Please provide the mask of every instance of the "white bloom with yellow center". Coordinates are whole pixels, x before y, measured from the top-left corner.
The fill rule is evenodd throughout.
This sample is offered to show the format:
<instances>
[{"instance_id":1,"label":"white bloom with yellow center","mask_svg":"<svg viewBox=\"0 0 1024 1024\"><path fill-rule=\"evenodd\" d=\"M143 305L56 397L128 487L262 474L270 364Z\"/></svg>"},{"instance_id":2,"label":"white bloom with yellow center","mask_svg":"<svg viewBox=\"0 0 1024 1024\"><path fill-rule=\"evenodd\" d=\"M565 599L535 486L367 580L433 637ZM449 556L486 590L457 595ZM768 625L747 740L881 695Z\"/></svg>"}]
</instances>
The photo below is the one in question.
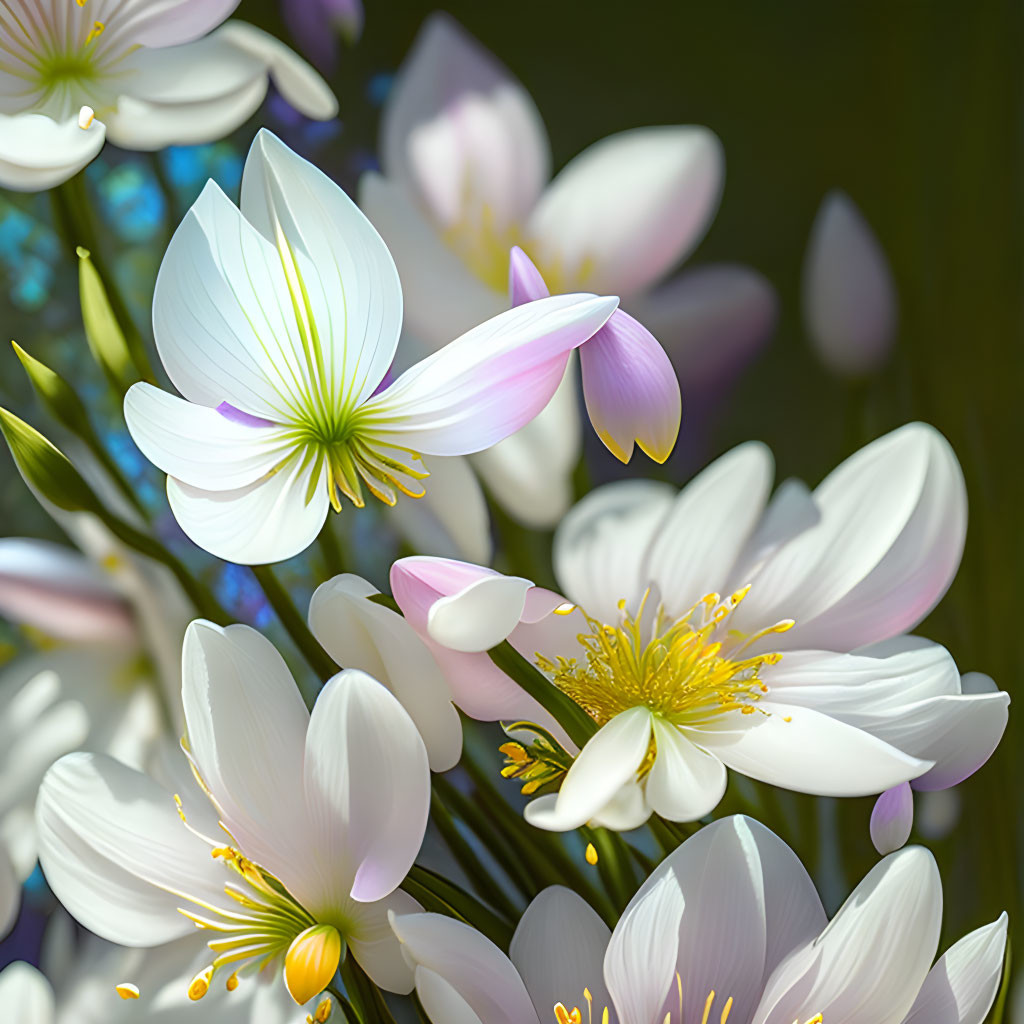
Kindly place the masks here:
<instances>
[{"instance_id":1,"label":"white bloom with yellow center","mask_svg":"<svg viewBox=\"0 0 1024 1024\"><path fill-rule=\"evenodd\" d=\"M239 211L211 181L175 233L161 267L154 298L154 333L162 361L184 400L144 383L134 385L124 398L127 428L143 453L168 474L168 498L179 524L197 544L221 558L246 563L277 561L299 553L315 538L332 507L363 506L367 495L393 506L400 495L421 497L429 483L421 455L459 455L484 449L521 427L544 407L561 380L571 351L592 336L614 312L618 300L583 294L550 297L512 309L471 330L385 386L402 325L402 290L394 264L380 236L339 187L265 130L259 133L245 164Z\"/></svg>"},{"instance_id":2,"label":"white bloom with yellow center","mask_svg":"<svg viewBox=\"0 0 1024 1024\"><path fill-rule=\"evenodd\" d=\"M999 987L1007 929L1006 915L958 940L933 966L941 921L942 889L935 861L920 846L891 855L873 867L829 923L811 881L795 854L767 828L745 817L733 817L714 822L689 839L658 866L631 901L612 932L579 895L558 886L544 890L527 909L512 940L509 957L467 925L432 913L392 918L407 959L415 966L417 994L433 1024L805 1024L982 1024Z\"/></svg>"},{"instance_id":3,"label":"white bloom with yellow center","mask_svg":"<svg viewBox=\"0 0 1024 1024\"><path fill-rule=\"evenodd\" d=\"M293 106L311 118L326 119L337 113L336 99L317 73L278 40L253 26L233 21L220 25L239 4L236 0L8 0L0 6L0 186L27 191L47 189L69 178L94 158L107 138L125 149L153 150L176 144L194 144L218 140L245 122L263 101L270 78Z\"/></svg>"},{"instance_id":4,"label":"white bloom with yellow center","mask_svg":"<svg viewBox=\"0 0 1024 1024\"><path fill-rule=\"evenodd\" d=\"M454 701L479 718L530 719L537 704L481 653L506 638L584 711L598 729L569 767L558 793L539 796L525 810L531 823L559 831L592 822L626 830L642 823L653 811L671 820L695 820L712 811L725 791L727 766L761 781L798 791L833 796L873 795L912 780L917 789L942 789L960 782L987 760L1005 729L1009 696L990 688L964 693L956 664L943 647L906 634L935 606L957 571L966 531L966 497L960 468L947 442L931 427L912 423L874 442L843 463L813 493L796 481L786 481L768 504L772 466L767 448L751 442L723 456L678 493L669 485L637 480L598 488L575 507L556 533L555 568L565 597L480 567L430 558L402 558L391 570L392 591L407 618L426 640L449 681ZM550 783L560 775L528 774L536 751L529 745L510 750L509 774ZM531 719L553 730L549 716Z\"/></svg>"},{"instance_id":5,"label":"white bloom with yellow center","mask_svg":"<svg viewBox=\"0 0 1024 1024\"><path fill-rule=\"evenodd\" d=\"M387 911L413 912L417 903L397 888L417 855L426 825L429 797L427 754L414 724L389 691L361 671L344 671L325 684L310 715L281 656L269 641L245 625L221 628L200 620L189 626L184 644L183 697L189 762L201 789L191 784L182 758L169 788L102 755L71 754L56 763L43 781L37 808L42 864L48 881L68 911L99 936L126 946L153 947L192 934L198 951L206 944L205 966L187 986L191 999L203 998L210 987L264 969L282 977L295 1002L305 1004L329 985L347 949L381 988L407 992L412 983L387 924Z\"/></svg>"}]
</instances>

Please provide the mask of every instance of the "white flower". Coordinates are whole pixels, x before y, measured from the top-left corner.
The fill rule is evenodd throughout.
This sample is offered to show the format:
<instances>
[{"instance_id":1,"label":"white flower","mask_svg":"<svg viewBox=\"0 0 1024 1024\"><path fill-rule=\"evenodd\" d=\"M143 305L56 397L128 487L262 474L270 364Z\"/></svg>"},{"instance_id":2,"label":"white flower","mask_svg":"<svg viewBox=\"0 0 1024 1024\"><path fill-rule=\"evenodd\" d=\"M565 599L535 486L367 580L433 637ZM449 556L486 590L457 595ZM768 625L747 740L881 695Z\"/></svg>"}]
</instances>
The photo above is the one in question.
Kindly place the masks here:
<instances>
[{"instance_id":1,"label":"white flower","mask_svg":"<svg viewBox=\"0 0 1024 1024\"><path fill-rule=\"evenodd\" d=\"M847 1024L982 1024L996 996L1002 968L1007 926L1006 915L959 940L932 966L938 943L942 901L941 883L933 857L920 846L889 856L872 869L829 923L810 879L794 853L768 829L751 819L733 816L701 829L659 865L630 902L612 933L580 896L558 886L543 891L527 909L512 941L509 957L467 925L432 913L394 917L393 926L408 960L415 965L417 994L434 1024L686 1024L712 1020L726 1024L786 1024L831 1021Z\"/></svg>"},{"instance_id":2,"label":"white flower","mask_svg":"<svg viewBox=\"0 0 1024 1024\"><path fill-rule=\"evenodd\" d=\"M725 167L720 142L709 129L698 126L659 126L623 132L599 141L574 158L552 181L549 144L538 109L520 82L446 14L428 18L398 76L384 112L381 131L382 175L366 174L360 184L360 203L395 255L406 296L406 332L425 352L508 305L511 247L522 247L552 292L608 289L622 296L625 308L673 354L684 392L702 387L726 367L736 367L767 334L774 319L774 297L761 276L735 265L704 269L711 277L688 285L686 275L660 286L667 274L696 247L716 213ZM556 524L571 502L570 477L580 452L576 369L562 389L527 430L472 458L489 488L517 518L533 526ZM625 456L633 445L629 417L612 417L613 448Z\"/></svg>"},{"instance_id":3,"label":"white flower","mask_svg":"<svg viewBox=\"0 0 1024 1024\"><path fill-rule=\"evenodd\" d=\"M968 776L988 759L1005 729L1009 696L1001 692L963 692L954 659L939 645L907 635L939 601L958 568L966 530L966 497L961 472L949 444L931 427L912 423L874 442L840 465L812 494L799 481L785 481L770 502L772 459L766 447L750 442L721 457L678 493L668 485L634 480L597 489L575 507L555 535L555 568L563 592L577 609L566 615L565 598L487 569L430 558L401 559L392 569L392 592L411 624L428 639L455 695L476 690L479 717L510 718L506 695L493 684L500 672L482 652L506 638L588 714L599 728L572 764L557 795L543 795L526 808L527 819L541 827L563 831L591 821L622 829L640 825L652 811L672 820L696 820L713 810L725 790L727 766L753 778L797 791L836 796L876 794L910 780L920 789L944 789Z\"/></svg>"},{"instance_id":4,"label":"white flower","mask_svg":"<svg viewBox=\"0 0 1024 1024\"><path fill-rule=\"evenodd\" d=\"M413 723L388 690L361 671L345 671L326 683L310 715L281 656L263 636L244 625L221 628L200 620L186 631L182 693L190 763L208 800L191 783L183 757L173 769L171 789L110 759L90 754L69 754L46 773L37 807L42 866L53 890L78 921L103 938L129 946L156 946L190 934L198 949L208 940L207 968L192 981L190 996L202 997L218 974L248 973L270 963L299 1004L315 997L332 979L346 947L378 985L393 991L408 991L412 982L387 927L386 911L412 912L418 905L397 888L417 854L426 825L429 797L427 754Z\"/></svg>"},{"instance_id":5,"label":"white flower","mask_svg":"<svg viewBox=\"0 0 1024 1024\"><path fill-rule=\"evenodd\" d=\"M805 258L802 288L803 316L807 333L824 366L842 376L859 377L877 370L884 364L893 342L898 318L896 292L887 260L878 239L854 202L842 191L834 190L824 198L815 219Z\"/></svg>"},{"instance_id":6,"label":"white flower","mask_svg":"<svg viewBox=\"0 0 1024 1024\"><path fill-rule=\"evenodd\" d=\"M250 563L277 561L301 552L318 534L331 506L340 511L343 496L358 507L364 504L364 490L388 504L425 493L422 454L444 456L478 451L513 433L544 407L562 378L570 351L588 339L615 311L617 300L589 295L555 296L511 310L477 327L378 390L394 358L402 320L402 292L391 255L372 226L337 186L266 131L260 132L245 165L240 212L211 181L171 240L158 278L154 300L154 333L164 367L187 401L145 384L135 384L125 396L125 415L132 437L146 456L168 474L168 497L179 524L197 544L221 558Z\"/></svg>"},{"instance_id":7,"label":"white flower","mask_svg":"<svg viewBox=\"0 0 1024 1024\"><path fill-rule=\"evenodd\" d=\"M270 78L295 109L318 119L333 118L338 106L326 84L309 66L275 38L251 25L233 21L220 25L238 4L238 0L13 0L0 6L0 186L34 192L66 181L96 156L106 138L123 148L145 150L217 140L244 123L262 102Z\"/></svg>"}]
</instances>

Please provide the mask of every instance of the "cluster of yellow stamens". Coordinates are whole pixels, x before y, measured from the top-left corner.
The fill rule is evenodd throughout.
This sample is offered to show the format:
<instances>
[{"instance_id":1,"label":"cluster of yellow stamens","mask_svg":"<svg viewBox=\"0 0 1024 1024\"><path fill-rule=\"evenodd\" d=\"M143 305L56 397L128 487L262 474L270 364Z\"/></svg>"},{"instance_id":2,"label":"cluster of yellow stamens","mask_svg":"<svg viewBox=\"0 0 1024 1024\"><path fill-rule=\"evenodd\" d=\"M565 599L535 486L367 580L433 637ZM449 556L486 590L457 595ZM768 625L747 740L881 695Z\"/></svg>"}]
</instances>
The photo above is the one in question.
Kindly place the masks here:
<instances>
[{"instance_id":1,"label":"cluster of yellow stamens","mask_svg":"<svg viewBox=\"0 0 1024 1024\"><path fill-rule=\"evenodd\" d=\"M780 653L747 655L750 646L769 634L787 631L794 623L788 619L748 636L723 627L749 591L749 584L723 601L718 594L708 594L681 617L669 621L660 607L649 624L645 623L646 594L635 617L620 603L621 619L618 625L608 625L586 616L591 631L577 637L585 652L583 660L559 656L556 661L538 654L537 665L601 726L629 708L644 706L676 725L698 726L725 712L755 713L757 701L768 689L758 675L762 668L779 662Z\"/></svg>"}]
</instances>

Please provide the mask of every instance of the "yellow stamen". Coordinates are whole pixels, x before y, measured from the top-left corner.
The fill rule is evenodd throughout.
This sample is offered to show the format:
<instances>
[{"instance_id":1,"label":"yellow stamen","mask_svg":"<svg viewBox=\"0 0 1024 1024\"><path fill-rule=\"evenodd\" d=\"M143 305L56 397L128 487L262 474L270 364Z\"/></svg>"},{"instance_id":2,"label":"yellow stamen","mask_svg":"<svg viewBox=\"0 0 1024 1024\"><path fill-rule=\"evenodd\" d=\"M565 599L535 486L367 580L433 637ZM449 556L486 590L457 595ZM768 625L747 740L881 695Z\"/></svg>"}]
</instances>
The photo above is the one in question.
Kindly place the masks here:
<instances>
[{"instance_id":1,"label":"yellow stamen","mask_svg":"<svg viewBox=\"0 0 1024 1024\"><path fill-rule=\"evenodd\" d=\"M710 1013L715 997L715 991L711 990L706 999L701 1024L708 1024Z\"/></svg>"},{"instance_id":2,"label":"yellow stamen","mask_svg":"<svg viewBox=\"0 0 1024 1024\"><path fill-rule=\"evenodd\" d=\"M96 20L93 26L86 38L86 44L90 43L104 32L105 28L105 24Z\"/></svg>"},{"instance_id":3,"label":"yellow stamen","mask_svg":"<svg viewBox=\"0 0 1024 1024\"><path fill-rule=\"evenodd\" d=\"M318 1005L314 1013L306 1017L307 1024L326 1024L332 1014L333 1008L333 1004L330 997L325 997Z\"/></svg>"},{"instance_id":4,"label":"yellow stamen","mask_svg":"<svg viewBox=\"0 0 1024 1024\"><path fill-rule=\"evenodd\" d=\"M333 979L339 965L343 948L340 933L331 925L314 925L301 933L291 944L286 954L284 971L286 986L297 1004L302 1005L321 993Z\"/></svg>"},{"instance_id":5,"label":"yellow stamen","mask_svg":"<svg viewBox=\"0 0 1024 1024\"><path fill-rule=\"evenodd\" d=\"M581 1024L582 1018L580 1009L576 1006L570 1011L560 1002L555 1004L554 1009L555 1017L557 1024Z\"/></svg>"},{"instance_id":6,"label":"yellow stamen","mask_svg":"<svg viewBox=\"0 0 1024 1024\"><path fill-rule=\"evenodd\" d=\"M190 983L188 990L188 996L191 1001L198 1001L208 993L213 973L213 967L209 966L195 976Z\"/></svg>"},{"instance_id":7,"label":"yellow stamen","mask_svg":"<svg viewBox=\"0 0 1024 1024\"><path fill-rule=\"evenodd\" d=\"M596 865L598 862L598 854L596 849L592 843L588 843L585 852L585 858L588 864L592 866Z\"/></svg>"},{"instance_id":8,"label":"yellow stamen","mask_svg":"<svg viewBox=\"0 0 1024 1024\"><path fill-rule=\"evenodd\" d=\"M115 990L122 1000L136 1000L140 998L140 991L137 986L131 983L120 983L115 986Z\"/></svg>"},{"instance_id":9,"label":"yellow stamen","mask_svg":"<svg viewBox=\"0 0 1024 1024\"><path fill-rule=\"evenodd\" d=\"M726 1024L733 1004L733 997L730 996L727 1001L720 1017L720 1024Z\"/></svg>"},{"instance_id":10,"label":"yellow stamen","mask_svg":"<svg viewBox=\"0 0 1024 1024\"><path fill-rule=\"evenodd\" d=\"M225 987L229 992L234 991L238 988L239 980L237 971L234 971L228 978L225 983Z\"/></svg>"}]
</instances>

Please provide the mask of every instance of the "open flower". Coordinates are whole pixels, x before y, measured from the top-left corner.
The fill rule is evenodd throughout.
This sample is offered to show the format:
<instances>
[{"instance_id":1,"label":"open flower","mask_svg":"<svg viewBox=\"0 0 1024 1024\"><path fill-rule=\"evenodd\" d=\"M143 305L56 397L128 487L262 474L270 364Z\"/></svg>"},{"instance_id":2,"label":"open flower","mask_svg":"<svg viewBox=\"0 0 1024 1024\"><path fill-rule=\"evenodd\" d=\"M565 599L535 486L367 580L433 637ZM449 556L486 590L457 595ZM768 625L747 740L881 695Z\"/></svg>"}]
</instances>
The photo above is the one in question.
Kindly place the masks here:
<instances>
[{"instance_id":1,"label":"open flower","mask_svg":"<svg viewBox=\"0 0 1024 1024\"><path fill-rule=\"evenodd\" d=\"M211 181L174 235L161 268L154 297L154 332L161 359L184 400L146 384L135 384L125 396L125 417L133 439L150 460L168 473L168 498L179 524L197 544L221 558L245 563L274 562L301 552L318 534L331 506L340 511L343 499L362 507L366 492L392 506L401 494L416 497L425 493L423 455L460 455L486 448L517 430L545 406L561 380L571 351L594 334L615 310L618 301L586 294L557 296L509 310L463 335L379 390L394 357L402 321L402 292L392 258L378 234L341 189L265 130L260 132L246 161L239 211Z\"/></svg>"},{"instance_id":2,"label":"open flower","mask_svg":"<svg viewBox=\"0 0 1024 1024\"><path fill-rule=\"evenodd\" d=\"M455 694L474 688L493 719L508 718L511 681L495 686L496 668L482 652L506 638L584 711L598 728L569 769L558 793L539 796L526 809L527 820L547 829L571 829L590 821L621 829L639 826L653 811L672 820L696 820L713 810L725 790L727 766L753 778L797 791L836 796L876 794L912 779L921 788L941 788L965 777L986 761L1005 729L1009 696L1000 692L963 693L956 664L944 647L906 634L937 604L958 569L966 529L966 497L961 472L947 441L927 425L910 424L872 443L839 466L813 493L796 481L785 482L768 504L772 467L767 448L750 442L721 457L678 493L668 485L635 480L596 489L575 507L556 533L555 569L566 599L484 568L426 558L401 559L392 569L392 592L413 626L428 638Z\"/></svg>"},{"instance_id":3,"label":"open flower","mask_svg":"<svg viewBox=\"0 0 1024 1024\"><path fill-rule=\"evenodd\" d=\"M193 144L217 140L244 123L262 102L270 78L295 109L319 120L333 117L338 107L332 94L318 74L270 34L242 22L221 23L238 5L238 0L76 0L15 0L0 7L0 186L31 192L49 188L71 177L99 153L105 138L126 149L152 150L175 144Z\"/></svg>"},{"instance_id":4,"label":"open flower","mask_svg":"<svg viewBox=\"0 0 1024 1024\"><path fill-rule=\"evenodd\" d=\"M933 966L941 921L942 887L934 860L924 848L911 848L886 858L870 871L829 923L809 877L793 852L767 828L745 817L731 817L706 826L672 853L640 888L612 932L577 894L556 886L543 891L527 909L512 940L509 957L467 925L433 913L393 918L393 926L408 960L415 965L417 994L434 1024L676 1024L714 1020L726 1024L782 1024L841 1021L845 1024L918 1024L939 1019L947 1024L982 1024L994 1000L1001 975L1007 928L1006 915L958 940Z\"/></svg>"},{"instance_id":5,"label":"open flower","mask_svg":"<svg viewBox=\"0 0 1024 1024\"><path fill-rule=\"evenodd\" d=\"M428 18L398 76L382 117L381 175L366 174L360 184L360 203L395 255L406 296L406 329L410 342L432 352L450 337L506 307L511 247L521 247L553 293L584 289L619 293L628 312L673 354L684 388L702 389L716 367L736 367L768 333L775 313L772 291L761 276L738 266L709 267L713 278L691 288L684 277L656 287L701 240L717 208L724 174L721 144L709 129L697 126L658 126L622 132L589 146L552 179L549 144L538 109L520 82L446 14ZM472 459L488 486L516 517L532 525L554 525L572 502L568 481L580 451L575 370L563 390L527 431ZM651 457L663 459L674 437L671 394L666 401L616 416L596 416L595 425L616 456L627 459L638 436ZM665 369L639 356L649 337L633 328L627 335L594 341L589 357L588 408L594 418L596 397L614 411L615 396L599 386L594 371L615 352L631 354L629 376L618 385L657 384Z\"/></svg>"},{"instance_id":6,"label":"open flower","mask_svg":"<svg viewBox=\"0 0 1024 1024\"><path fill-rule=\"evenodd\" d=\"M429 796L427 754L414 724L389 691L364 673L342 671L325 685L310 715L281 656L267 639L245 625L221 628L201 620L189 626L184 644L183 697L189 761L203 792L189 785L185 763L179 764L173 790L106 757L87 754L69 754L50 769L41 788L37 812L42 865L52 888L77 920L102 937L127 946L155 946L188 935L209 947L206 964L188 987L191 998L201 998L217 977L266 969L281 974L295 1002L304 1004L328 986L347 948L377 984L392 991L408 991L412 981L388 929L386 911L412 912L418 905L397 888L417 855L426 825Z\"/></svg>"}]
</instances>

